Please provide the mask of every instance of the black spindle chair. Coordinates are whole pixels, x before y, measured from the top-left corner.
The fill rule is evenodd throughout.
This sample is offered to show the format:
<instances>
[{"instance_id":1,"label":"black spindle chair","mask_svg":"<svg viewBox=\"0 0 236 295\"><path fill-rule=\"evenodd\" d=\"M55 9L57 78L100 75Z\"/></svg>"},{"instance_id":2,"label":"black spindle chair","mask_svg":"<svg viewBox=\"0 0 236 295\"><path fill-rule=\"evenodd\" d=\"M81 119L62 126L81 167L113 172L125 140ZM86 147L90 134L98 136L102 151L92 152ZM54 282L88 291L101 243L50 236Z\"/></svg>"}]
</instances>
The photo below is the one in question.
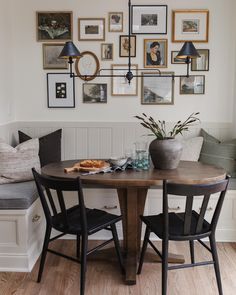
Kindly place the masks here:
<instances>
[{"instance_id":1,"label":"black spindle chair","mask_svg":"<svg viewBox=\"0 0 236 295\"><path fill-rule=\"evenodd\" d=\"M89 209L85 207L83 193L80 178L72 180L52 178L41 175L32 169L34 177L40 198L46 219L46 229L44 242L41 257L37 281L40 283L44 267L47 251L52 253L79 263L81 264L80 281L80 294L83 295L85 292L85 280L87 255L88 255L108 244L112 241L114 241L116 251L119 263L122 273L124 273L124 268L116 227L116 223L121 220L121 216L114 215L98 209ZM48 248L50 242L67 234L71 234L76 236L77 243L76 254L77 257L71 257ZM96 247L88 251L88 236L104 229L112 231L112 238ZM78 194L78 204L68 208L66 206L64 193L69 191L76 191ZM53 228L60 232L60 234L50 239L51 233ZM55 191L57 197L53 199L52 191ZM57 207L55 200L57 199L58 203ZM81 239L81 246L80 243L80 237Z\"/></svg>"},{"instance_id":2,"label":"black spindle chair","mask_svg":"<svg viewBox=\"0 0 236 295\"><path fill-rule=\"evenodd\" d=\"M215 183L202 185L195 185L175 184L164 181L163 186L163 210L162 214L150 216L141 216L141 220L146 224L146 229L138 270L138 274L141 273L144 257L148 243L149 243L154 250L162 259L162 294L167 295L167 272L168 270L213 264L214 266L219 293L221 295L223 294L220 273L219 264L216 245L215 234L217 224L225 196L229 180L229 176L226 179ZM170 240L177 241L189 241L191 259L191 263L187 264L168 266L168 246ZM168 212L168 195L186 196L186 201L185 212L180 213ZM209 251L211 252L213 261L195 262L194 251L194 240L198 241L203 246ZM211 197L214 193L219 193L218 200L210 223L204 219L209 201ZM162 241L162 255L149 238L151 232L155 233ZM202 195L202 204L199 213L193 210L193 205L194 197L200 198ZM210 242L210 247L200 240L207 237L208 237Z\"/></svg>"}]
</instances>

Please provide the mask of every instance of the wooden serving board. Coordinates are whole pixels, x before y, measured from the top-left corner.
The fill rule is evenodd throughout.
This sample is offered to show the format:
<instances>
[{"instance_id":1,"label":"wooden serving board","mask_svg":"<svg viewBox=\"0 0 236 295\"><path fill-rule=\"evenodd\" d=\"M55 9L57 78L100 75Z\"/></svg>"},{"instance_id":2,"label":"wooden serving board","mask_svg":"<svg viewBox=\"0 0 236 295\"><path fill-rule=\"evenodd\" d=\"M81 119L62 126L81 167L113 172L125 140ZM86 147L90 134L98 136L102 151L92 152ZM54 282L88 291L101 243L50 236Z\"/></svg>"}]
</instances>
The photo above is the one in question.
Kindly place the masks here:
<instances>
[{"instance_id":1,"label":"wooden serving board","mask_svg":"<svg viewBox=\"0 0 236 295\"><path fill-rule=\"evenodd\" d=\"M82 167L80 166L80 162L79 162L75 164L74 165L73 167L65 168L64 167L64 171L65 173L76 172L80 171L83 172L96 172L101 171L111 166L110 165L108 162L104 162L104 165L101 167Z\"/></svg>"}]
</instances>

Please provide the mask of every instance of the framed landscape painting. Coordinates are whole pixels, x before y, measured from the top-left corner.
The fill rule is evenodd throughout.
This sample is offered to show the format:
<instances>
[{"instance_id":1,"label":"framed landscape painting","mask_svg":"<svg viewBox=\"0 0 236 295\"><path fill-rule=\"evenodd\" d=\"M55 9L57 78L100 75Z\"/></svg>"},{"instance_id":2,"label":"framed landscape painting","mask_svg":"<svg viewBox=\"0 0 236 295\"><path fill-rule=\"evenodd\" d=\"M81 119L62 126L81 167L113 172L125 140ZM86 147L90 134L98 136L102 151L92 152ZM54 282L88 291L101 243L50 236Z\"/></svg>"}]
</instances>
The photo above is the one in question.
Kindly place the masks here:
<instances>
[{"instance_id":1,"label":"framed landscape painting","mask_svg":"<svg viewBox=\"0 0 236 295\"><path fill-rule=\"evenodd\" d=\"M104 41L105 39L105 18L79 18L78 21L79 40L88 41Z\"/></svg>"},{"instance_id":2,"label":"framed landscape painting","mask_svg":"<svg viewBox=\"0 0 236 295\"><path fill-rule=\"evenodd\" d=\"M107 103L107 84L102 84L84 83L83 86L83 102L86 103Z\"/></svg>"},{"instance_id":3,"label":"framed landscape painting","mask_svg":"<svg viewBox=\"0 0 236 295\"><path fill-rule=\"evenodd\" d=\"M66 69L68 68L68 64L67 60L58 58L58 57L62 50L64 46L64 44L56 43L50 43L46 44L47 43L43 44L43 68L46 69Z\"/></svg>"},{"instance_id":4,"label":"framed landscape painting","mask_svg":"<svg viewBox=\"0 0 236 295\"><path fill-rule=\"evenodd\" d=\"M181 77L180 80L180 94L186 94L184 95L195 94L204 94L205 92L205 76L203 75L192 75L188 77Z\"/></svg>"},{"instance_id":5,"label":"framed landscape painting","mask_svg":"<svg viewBox=\"0 0 236 295\"><path fill-rule=\"evenodd\" d=\"M200 42L208 42L209 26L209 10L174 10L172 13L172 42L183 42L187 41Z\"/></svg>"},{"instance_id":6,"label":"framed landscape painting","mask_svg":"<svg viewBox=\"0 0 236 295\"><path fill-rule=\"evenodd\" d=\"M168 10L167 5L132 5L131 11L132 25L132 34L167 34L167 20Z\"/></svg>"},{"instance_id":7,"label":"framed landscape painting","mask_svg":"<svg viewBox=\"0 0 236 295\"><path fill-rule=\"evenodd\" d=\"M48 73L47 76L47 90L48 108L74 108L75 106L75 89L74 78L75 77L71 78L69 73Z\"/></svg>"},{"instance_id":8,"label":"framed landscape painting","mask_svg":"<svg viewBox=\"0 0 236 295\"><path fill-rule=\"evenodd\" d=\"M65 12L43 11L41 12L36 12L36 27L37 41L42 42L46 41L48 42L53 41L51 42L60 41L67 41L72 40L73 33L72 30L73 28L72 23L73 25L72 18L72 13L71 11Z\"/></svg>"},{"instance_id":9,"label":"framed landscape painting","mask_svg":"<svg viewBox=\"0 0 236 295\"><path fill-rule=\"evenodd\" d=\"M174 80L171 76L169 77L162 77L158 74L155 72L143 72L142 75L143 75L142 80L141 89L141 104L150 105L170 105L174 103ZM174 72L162 72L163 75L174 75Z\"/></svg>"},{"instance_id":10,"label":"framed landscape painting","mask_svg":"<svg viewBox=\"0 0 236 295\"><path fill-rule=\"evenodd\" d=\"M179 59L175 57L178 55L179 51L171 51L171 63L174 64L185 64L185 60L183 59Z\"/></svg>"}]
</instances>

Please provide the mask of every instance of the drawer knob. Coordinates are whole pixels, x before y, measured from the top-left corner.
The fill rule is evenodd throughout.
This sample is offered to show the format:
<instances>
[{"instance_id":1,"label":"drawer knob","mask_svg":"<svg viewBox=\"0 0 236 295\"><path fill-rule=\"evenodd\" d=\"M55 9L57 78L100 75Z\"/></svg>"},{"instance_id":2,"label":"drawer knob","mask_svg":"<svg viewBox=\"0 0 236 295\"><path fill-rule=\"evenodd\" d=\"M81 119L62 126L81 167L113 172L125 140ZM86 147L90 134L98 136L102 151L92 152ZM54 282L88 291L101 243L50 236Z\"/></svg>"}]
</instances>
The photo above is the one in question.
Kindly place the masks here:
<instances>
[{"instance_id":1,"label":"drawer knob","mask_svg":"<svg viewBox=\"0 0 236 295\"><path fill-rule=\"evenodd\" d=\"M32 218L32 222L34 223L40 220L41 216L37 214L35 214Z\"/></svg>"},{"instance_id":2,"label":"drawer knob","mask_svg":"<svg viewBox=\"0 0 236 295\"><path fill-rule=\"evenodd\" d=\"M107 206L106 204L103 208L109 210L116 209L119 207L117 205L111 206Z\"/></svg>"},{"instance_id":3,"label":"drawer knob","mask_svg":"<svg viewBox=\"0 0 236 295\"><path fill-rule=\"evenodd\" d=\"M173 211L177 211L181 209L180 206L176 206L178 207L168 207L169 210Z\"/></svg>"}]
</instances>

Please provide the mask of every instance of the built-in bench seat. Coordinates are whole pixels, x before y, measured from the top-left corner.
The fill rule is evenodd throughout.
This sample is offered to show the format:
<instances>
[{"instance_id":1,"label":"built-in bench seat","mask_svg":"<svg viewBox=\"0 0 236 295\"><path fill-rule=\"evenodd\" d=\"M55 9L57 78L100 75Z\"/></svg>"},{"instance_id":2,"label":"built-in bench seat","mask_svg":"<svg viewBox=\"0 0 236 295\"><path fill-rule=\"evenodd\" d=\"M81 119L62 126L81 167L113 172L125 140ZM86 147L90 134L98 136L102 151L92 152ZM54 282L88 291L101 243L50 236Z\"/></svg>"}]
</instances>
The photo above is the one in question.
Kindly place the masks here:
<instances>
[{"instance_id":1,"label":"built-in bench seat","mask_svg":"<svg viewBox=\"0 0 236 295\"><path fill-rule=\"evenodd\" d=\"M41 204L37 193L34 181L27 181L27 182L4 184L0 185L0 271L31 271L40 253L43 239L45 222Z\"/></svg>"}]
</instances>

